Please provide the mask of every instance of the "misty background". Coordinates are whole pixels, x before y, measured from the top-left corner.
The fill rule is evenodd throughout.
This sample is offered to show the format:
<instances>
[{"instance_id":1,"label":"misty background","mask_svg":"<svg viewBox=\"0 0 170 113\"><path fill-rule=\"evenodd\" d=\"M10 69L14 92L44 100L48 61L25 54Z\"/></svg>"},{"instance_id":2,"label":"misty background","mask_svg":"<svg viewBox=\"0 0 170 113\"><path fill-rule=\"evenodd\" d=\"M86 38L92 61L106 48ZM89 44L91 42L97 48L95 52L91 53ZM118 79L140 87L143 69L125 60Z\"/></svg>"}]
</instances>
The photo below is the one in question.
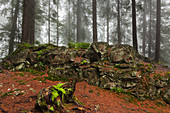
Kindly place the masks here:
<instances>
[{"instance_id":1,"label":"misty background","mask_svg":"<svg viewBox=\"0 0 170 113\"><path fill-rule=\"evenodd\" d=\"M80 32L81 42L85 42L92 43L92 21L92 0L36 0L36 11L35 34L35 40L42 44L48 43L49 36L51 43L56 45L56 38L58 34L59 40L58 46L62 46L62 45L66 46L68 42L77 42L77 27L79 24ZM146 27L145 42L145 49L146 51L145 56L148 57L148 49L149 45L148 42L150 37L152 38L151 51L151 55L150 59L153 59L155 54L156 20L156 13L157 9L156 5L156 0L145 0L136 0L136 9L137 31L138 45L139 53L142 54L144 21L143 22L144 12L145 12ZM117 33L118 19L118 0L113 1L111 0L97 0L97 27L98 31L97 33L98 37L98 41L107 42L110 44L117 44L118 38ZM9 34L12 23L11 20L15 10L16 0L1 0L0 3L0 57L3 58L8 54L9 42L10 38ZM161 63L168 65L170 64L170 0L161 0L161 50L160 55ZM127 44L132 45L132 13L131 0L119 0L120 9L120 24L121 38L122 44ZM22 1L20 0L19 11L17 17L17 27L14 46L14 51L17 47L17 44L21 42L22 24ZM80 23L77 25L78 16L79 12ZM151 22L151 33L149 30L149 22ZM151 18L149 17L151 13ZM58 31L56 30L58 26ZM145 2L146 8L144 5ZM10 13L13 11L13 14Z\"/></svg>"}]
</instances>

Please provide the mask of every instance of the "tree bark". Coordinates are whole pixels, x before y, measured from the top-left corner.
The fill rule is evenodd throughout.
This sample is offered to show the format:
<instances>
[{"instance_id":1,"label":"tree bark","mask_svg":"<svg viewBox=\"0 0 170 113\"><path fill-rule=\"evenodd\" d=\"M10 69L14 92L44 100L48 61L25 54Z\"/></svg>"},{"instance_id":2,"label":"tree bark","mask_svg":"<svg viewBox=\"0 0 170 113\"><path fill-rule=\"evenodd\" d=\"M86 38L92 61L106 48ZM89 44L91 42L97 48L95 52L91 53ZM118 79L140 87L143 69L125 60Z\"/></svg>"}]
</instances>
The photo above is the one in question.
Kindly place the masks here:
<instances>
[{"instance_id":1,"label":"tree bark","mask_svg":"<svg viewBox=\"0 0 170 113\"><path fill-rule=\"evenodd\" d=\"M59 44L59 0L58 0L57 5L57 47Z\"/></svg>"},{"instance_id":2,"label":"tree bark","mask_svg":"<svg viewBox=\"0 0 170 113\"><path fill-rule=\"evenodd\" d=\"M109 43L109 18L110 12L110 8L109 3L110 5L110 0L107 0L107 43Z\"/></svg>"},{"instance_id":3,"label":"tree bark","mask_svg":"<svg viewBox=\"0 0 170 113\"><path fill-rule=\"evenodd\" d=\"M93 0L93 4L92 2L93 6L93 42L97 42L97 20L96 7L96 0Z\"/></svg>"},{"instance_id":4,"label":"tree bark","mask_svg":"<svg viewBox=\"0 0 170 113\"><path fill-rule=\"evenodd\" d=\"M80 16L81 12L81 0L77 0L77 41L78 43L81 42L82 37L81 36L81 14Z\"/></svg>"},{"instance_id":5,"label":"tree bark","mask_svg":"<svg viewBox=\"0 0 170 113\"><path fill-rule=\"evenodd\" d=\"M51 2L50 4L51 0L49 0L48 5L48 42L50 45L50 32L51 30L50 26L51 22L51 17L50 12L51 14Z\"/></svg>"},{"instance_id":6,"label":"tree bark","mask_svg":"<svg viewBox=\"0 0 170 113\"><path fill-rule=\"evenodd\" d=\"M159 63L160 55L160 36L161 38L160 34L160 30L161 24L160 26L161 18L161 0L157 0L157 18L156 31L156 46L155 57L154 61L157 63Z\"/></svg>"},{"instance_id":7,"label":"tree bark","mask_svg":"<svg viewBox=\"0 0 170 113\"><path fill-rule=\"evenodd\" d=\"M152 34L152 26L151 28L152 22L152 7L151 3L152 5L152 0L150 0L149 2L150 10L149 8L150 12L150 16L149 27L149 36L148 49L148 58L151 58L151 48Z\"/></svg>"},{"instance_id":8,"label":"tree bark","mask_svg":"<svg viewBox=\"0 0 170 113\"><path fill-rule=\"evenodd\" d=\"M121 44L121 38L120 25L120 2L121 1L117 0L118 4L117 8L118 14L117 20L118 24L117 28L118 36L118 44Z\"/></svg>"},{"instance_id":9,"label":"tree bark","mask_svg":"<svg viewBox=\"0 0 170 113\"><path fill-rule=\"evenodd\" d=\"M35 0L24 0L23 9L23 16L22 31L22 38L21 43L28 43L33 45L34 43L34 39L35 27L34 23L35 25Z\"/></svg>"},{"instance_id":10,"label":"tree bark","mask_svg":"<svg viewBox=\"0 0 170 113\"><path fill-rule=\"evenodd\" d=\"M145 55L145 51L146 47L145 43L146 39L146 0L144 0L144 5L143 18L143 44L142 48L143 46L142 51L144 57Z\"/></svg>"},{"instance_id":11,"label":"tree bark","mask_svg":"<svg viewBox=\"0 0 170 113\"><path fill-rule=\"evenodd\" d=\"M135 0L132 0L132 25L133 29L132 27L133 32L132 30L133 34L133 48L134 48L136 52L138 52L138 48L137 39L137 35L136 31L137 33L136 28L136 4Z\"/></svg>"},{"instance_id":12,"label":"tree bark","mask_svg":"<svg viewBox=\"0 0 170 113\"><path fill-rule=\"evenodd\" d=\"M70 26L71 22L70 21L71 17L69 16L71 16L70 11L70 0L68 0L69 4L68 2L69 7L68 18L68 39L70 39L71 39L70 34L71 28L71 24ZM68 40L68 41L69 41L70 40Z\"/></svg>"},{"instance_id":13,"label":"tree bark","mask_svg":"<svg viewBox=\"0 0 170 113\"><path fill-rule=\"evenodd\" d=\"M14 46L14 40L16 35L17 23L17 18L19 11L19 6L20 0L17 0L17 2L15 8L14 16L12 16L12 25L10 37L9 46L9 54L10 56L13 52ZM13 11L11 12L13 13ZM14 14L12 14L12 15L13 15Z\"/></svg>"}]
</instances>

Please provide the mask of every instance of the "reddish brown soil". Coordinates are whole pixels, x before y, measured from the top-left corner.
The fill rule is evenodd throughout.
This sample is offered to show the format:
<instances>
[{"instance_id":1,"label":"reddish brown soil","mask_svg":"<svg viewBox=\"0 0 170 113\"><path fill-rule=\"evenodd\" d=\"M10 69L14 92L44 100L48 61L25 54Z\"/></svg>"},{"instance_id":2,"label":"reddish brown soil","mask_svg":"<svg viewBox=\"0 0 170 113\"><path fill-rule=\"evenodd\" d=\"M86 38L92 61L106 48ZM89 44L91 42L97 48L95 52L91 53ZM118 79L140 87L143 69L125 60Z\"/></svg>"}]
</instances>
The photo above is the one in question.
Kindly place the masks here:
<instances>
[{"instance_id":1,"label":"reddish brown soil","mask_svg":"<svg viewBox=\"0 0 170 113\"><path fill-rule=\"evenodd\" d=\"M161 99L152 101L152 100L139 101L135 99L130 98L130 96L126 94L117 94L108 90L101 89L95 86L89 85L85 82L81 82L77 83L76 88L75 95L87 110L86 111L86 112L93 113L146 113L144 112L150 113L148 112L157 113L170 113L170 105L168 105L164 102ZM27 113L25 112L32 113L38 113L34 111L32 111L36 102L36 97L40 90L43 88L57 84L60 81L52 81L46 80L45 82L41 82L37 80L33 80L36 76L26 72L22 75L16 75L16 73L21 73L19 72L12 72L4 70L4 73L0 73L0 92L1 96L5 93L11 91L15 91L13 90L18 89L21 91L25 91L24 94L18 95L16 96L14 92L10 95L4 97L0 97L0 113ZM47 76L49 75L45 74L41 77Z\"/></svg>"}]
</instances>

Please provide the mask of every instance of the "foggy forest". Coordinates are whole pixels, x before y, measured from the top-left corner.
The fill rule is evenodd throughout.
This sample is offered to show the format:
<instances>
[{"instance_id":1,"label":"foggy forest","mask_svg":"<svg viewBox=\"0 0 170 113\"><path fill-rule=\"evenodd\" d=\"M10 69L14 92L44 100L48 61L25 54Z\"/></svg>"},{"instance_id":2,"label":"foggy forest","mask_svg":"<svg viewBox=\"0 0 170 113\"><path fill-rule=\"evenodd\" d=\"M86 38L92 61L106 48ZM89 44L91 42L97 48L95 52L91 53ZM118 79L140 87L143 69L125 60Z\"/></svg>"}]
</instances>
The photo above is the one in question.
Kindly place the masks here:
<instances>
[{"instance_id":1,"label":"foggy forest","mask_svg":"<svg viewBox=\"0 0 170 113\"><path fill-rule=\"evenodd\" d=\"M170 0L0 0L0 113L91 113L169 113L170 109Z\"/></svg>"},{"instance_id":2,"label":"foggy forest","mask_svg":"<svg viewBox=\"0 0 170 113\"><path fill-rule=\"evenodd\" d=\"M39 43L41 44L48 43L61 46L67 46L67 43L85 42L89 43L96 42L107 42L112 45L117 44L127 44L132 46L142 55L148 57L148 58L164 65L170 65L170 1L168 0L0 0L0 53L1 59L10 54L17 48L20 43L24 42L29 43L33 45Z\"/></svg>"}]
</instances>

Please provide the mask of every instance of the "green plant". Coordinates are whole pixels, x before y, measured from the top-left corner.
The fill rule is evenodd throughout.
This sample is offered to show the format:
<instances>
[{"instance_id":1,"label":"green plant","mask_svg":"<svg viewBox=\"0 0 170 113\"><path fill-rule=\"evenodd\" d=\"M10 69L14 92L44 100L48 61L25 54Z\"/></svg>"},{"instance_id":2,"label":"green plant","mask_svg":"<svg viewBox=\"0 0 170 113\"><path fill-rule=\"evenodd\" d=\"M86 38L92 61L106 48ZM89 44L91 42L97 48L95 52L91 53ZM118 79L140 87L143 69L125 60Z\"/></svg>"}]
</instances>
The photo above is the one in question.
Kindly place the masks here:
<instances>
[{"instance_id":1,"label":"green plant","mask_svg":"<svg viewBox=\"0 0 170 113\"><path fill-rule=\"evenodd\" d=\"M41 66L43 66L45 65L41 62L39 62L40 67Z\"/></svg>"},{"instance_id":2,"label":"green plant","mask_svg":"<svg viewBox=\"0 0 170 113\"><path fill-rule=\"evenodd\" d=\"M12 93L15 91L8 91L10 92L3 93L1 94L1 98L2 98L12 95Z\"/></svg>"},{"instance_id":3,"label":"green plant","mask_svg":"<svg viewBox=\"0 0 170 113\"><path fill-rule=\"evenodd\" d=\"M18 75L21 75L19 76L24 77L24 73L18 73Z\"/></svg>"},{"instance_id":4,"label":"green plant","mask_svg":"<svg viewBox=\"0 0 170 113\"><path fill-rule=\"evenodd\" d=\"M15 82L19 82L20 85L24 85L28 82L26 81L20 80Z\"/></svg>"},{"instance_id":5,"label":"green plant","mask_svg":"<svg viewBox=\"0 0 170 113\"><path fill-rule=\"evenodd\" d=\"M18 43L18 47L23 48L28 48L33 46L29 44L24 42L25 43L19 44Z\"/></svg>"},{"instance_id":6,"label":"green plant","mask_svg":"<svg viewBox=\"0 0 170 113\"><path fill-rule=\"evenodd\" d=\"M61 84L53 85L53 88L49 89L52 91L52 103L54 100L55 99L59 96L59 93L63 94L62 95L62 100L64 100L64 96L66 93L65 89L62 87L65 83L59 83Z\"/></svg>"},{"instance_id":7,"label":"green plant","mask_svg":"<svg viewBox=\"0 0 170 113\"><path fill-rule=\"evenodd\" d=\"M6 73L2 70L0 70L0 73Z\"/></svg>"},{"instance_id":8,"label":"green plant","mask_svg":"<svg viewBox=\"0 0 170 113\"><path fill-rule=\"evenodd\" d=\"M1 65L5 66L6 67L4 68L9 67L9 63L6 62Z\"/></svg>"},{"instance_id":9,"label":"green plant","mask_svg":"<svg viewBox=\"0 0 170 113\"><path fill-rule=\"evenodd\" d=\"M80 63L83 65L87 63L87 62L88 61L84 60Z\"/></svg>"},{"instance_id":10,"label":"green plant","mask_svg":"<svg viewBox=\"0 0 170 113\"><path fill-rule=\"evenodd\" d=\"M77 43L76 46L76 48L81 49L87 49L90 45L90 43L82 42L81 43Z\"/></svg>"},{"instance_id":11,"label":"green plant","mask_svg":"<svg viewBox=\"0 0 170 113\"><path fill-rule=\"evenodd\" d=\"M91 89L88 91L91 93L93 93L93 90Z\"/></svg>"},{"instance_id":12,"label":"green plant","mask_svg":"<svg viewBox=\"0 0 170 113\"><path fill-rule=\"evenodd\" d=\"M110 90L113 91L114 91L119 94L120 93L125 93L125 92L122 88L116 87L114 87Z\"/></svg>"},{"instance_id":13,"label":"green plant","mask_svg":"<svg viewBox=\"0 0 170 113\"><path fill-rule=\"evenodd\" d=\"M70 42L67 44L69 48L83 49L87 49L90 45L90 43L83 42L79 43L74 43Z\"/></svg>"},{"instance_id":14,"label":"green plant","mask_svg":"<svg viewBox=\"0 0 170 113\"><path fill-rule=\"evenodd\" d=\"M70 42L67 44L69 48L75 48L76 46L76 44L71 42Z\"/></svg>"},{"instance_id":15,"label":"green plant","mask_svg":"<svg viewBox=\"0 0 170 113\"><path fill-rule=\"evenodd\" d=\"M40 42L39 41L35 41L34 45L35 44L40 45Z\"/></svg>"},{"instance_id":16,"label":"green plant","mask_svg":"<svg viewBox=\"0 0 170 113\"><path fill-rule=\"evenodd\" d=\"M120 68L122 66L119 64L114 65L115 68Z\"/></svg>"},{"instance_id":17,"label":"green plant","mask_svg":"<svg viewBox=\"0 0 170 113\"><path fill-rule=\"evenodd\" d=\"M52 105L50 108L51 111L54 111L54 107Z\"/></svg>"},{"instance_id":18,"label":"green plant","mask_svg":"<svg viewBox=\"0 0 170 113\"><path fill-rule=\"evenodd\" d=\"M100 94L98 91L96 95L99 96Z\"/></svg>"}]
</instances>

